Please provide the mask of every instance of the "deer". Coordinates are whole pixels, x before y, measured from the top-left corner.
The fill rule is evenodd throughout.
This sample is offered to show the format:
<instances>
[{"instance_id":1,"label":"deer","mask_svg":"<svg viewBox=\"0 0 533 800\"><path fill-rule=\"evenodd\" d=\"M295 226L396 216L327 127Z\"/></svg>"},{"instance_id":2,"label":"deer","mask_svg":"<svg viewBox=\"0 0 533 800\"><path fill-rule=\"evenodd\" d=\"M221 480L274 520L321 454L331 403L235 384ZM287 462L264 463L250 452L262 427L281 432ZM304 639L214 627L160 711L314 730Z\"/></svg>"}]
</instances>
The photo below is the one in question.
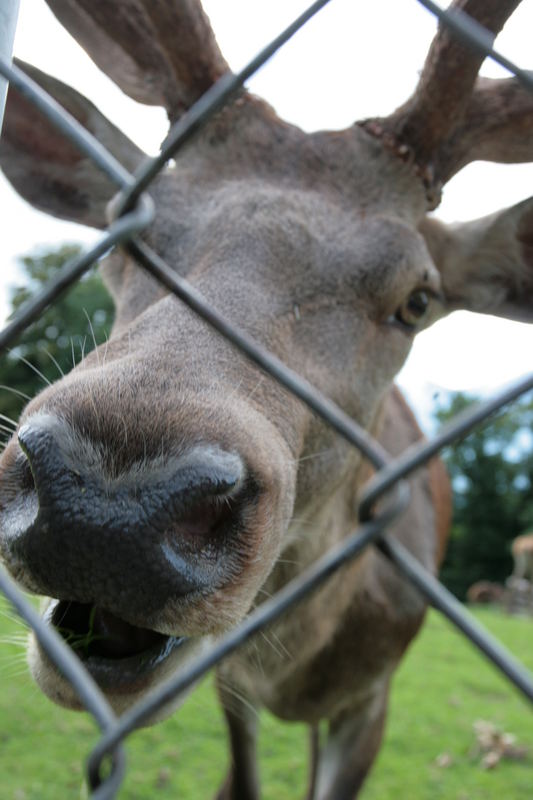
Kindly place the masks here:
<instances>
[{"instance_id":1,"label":"deer","mask_svg":"<svg viewBox=\"0 0 533 800\"><path fill-rule=\"evenodd\" d=\"M533 533L526 533L515 538L511 543L511 553L513 560L513 571L506 580L506 609L508 613L520 613L533 611Z\"/></svg>"},{"instance_id":2,"label":"deer","mask_svg":"<svg viewBox=\"0 0 533 800\"><path fill-rule=\"evenodd\" d=\"M117 713L121 713L246 618L247 614L358 527L358 495L373 471L364 458L275 381L269 378L137 265L125 249L113 252L100 267L116 306L116 320L107 346L89 353L69 374L31 399L0 459L0 554L7 569L21 586L43 598L45 623L86 642L77 652ZM364 120L343 131L306 133L280 119L268 104L243 89L176 156L149 188L157 213L142 239L231 321L333 400L395 457L421 438L420 428L394 382L417 333L455 309L464 309L522 320L531 320L533 292L533 197L482 219L447 226L432 216L447 180L472 161L524 162L533 159L533 98L516 78L479 79L482 57L440 26L430 49L417 87L407 102L387 116ZM305 722L311 732L308 800L348 800L358 795L382 742L391 677L423 622L427 604L372 546L305 600L219 665L216 682L230 737L230 764L217 796L221 800L253 800L261 796L256 753L257 710L264 707L283 720ZM48 0L48 6L98 65L129 96L142 104L163 106L173 124L229 69L198 0L121 0ZM106 177L19 94L8 92L0 165L16 190L34 206L55 216L104 229L115 188ZM450 489L442 463L435 459L410 478L411 504L388 531L434 574L443 556L450 517ZM30 65L19 65L92 132L132 172L144 160L143 152L77 91ZM41 690L56 703L79 710L78 697L33 638L28 651L30 670ZM457 0L452 4L496 35L518 3L514 0ZM169 715L183 700L182 696L159 716ZM316 736L322 722L328 735Z\"/></svg>"},{"instance_id":3,"label":"deer","mask_svg":"<svg viewBox=\"0 0 533 800\"><path fill-rule=\"evenodd\" d=\"M504 587L500 584L486 580L480 580L471 585L466 592L466 599L469 604L496 604L501 603L505 595Z\"/></svg>"},{"instance_id":4,"label":"deer","mask_svg":"<svg viewBox=\"0 0 533 800\"><path fill-rule=\"evenodd\" d=\"M510 579L514 581L528 581L533 584L533 533L528 533L517 537L512 542L511 547L511 551L514 562L514 568Z\"/></svg>"}]
</instances>

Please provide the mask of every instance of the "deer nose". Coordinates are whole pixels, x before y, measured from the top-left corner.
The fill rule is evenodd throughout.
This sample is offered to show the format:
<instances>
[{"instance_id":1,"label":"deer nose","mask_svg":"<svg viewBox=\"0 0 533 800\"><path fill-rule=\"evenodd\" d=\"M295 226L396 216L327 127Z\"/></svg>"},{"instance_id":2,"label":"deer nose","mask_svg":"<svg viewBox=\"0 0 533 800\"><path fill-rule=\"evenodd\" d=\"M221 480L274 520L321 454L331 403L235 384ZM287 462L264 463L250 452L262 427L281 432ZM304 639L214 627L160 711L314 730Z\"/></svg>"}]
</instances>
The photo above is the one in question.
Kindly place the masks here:
<instances>
[{"instance_id":1,"label":"deer nose","mask_svg":"<svg viewBox=\"0 0 533 800\"><path fill-rule=\"evenodd\" d=\"M21 524L20 510L14 511L10 520L9 504L3 508L2 529L11 555L32 578L41 594L83 602L97 602L106 597L114 611L133 615L158 610L170 599L209 588L220 571L219 559L238 520L245 481L245 469L240 457L217 446L198 445L164 464L133 464L129 472L107 477L98 459L98 450L76 440L65 424L49 415L41 415L21 428L18 435L20 446L27 460L19 469L26 470L26 492L37 496L26 506L34 509L33 518ZM33 487L28 478L28 466L33 477Z\"/></svg>"}]
</instances>

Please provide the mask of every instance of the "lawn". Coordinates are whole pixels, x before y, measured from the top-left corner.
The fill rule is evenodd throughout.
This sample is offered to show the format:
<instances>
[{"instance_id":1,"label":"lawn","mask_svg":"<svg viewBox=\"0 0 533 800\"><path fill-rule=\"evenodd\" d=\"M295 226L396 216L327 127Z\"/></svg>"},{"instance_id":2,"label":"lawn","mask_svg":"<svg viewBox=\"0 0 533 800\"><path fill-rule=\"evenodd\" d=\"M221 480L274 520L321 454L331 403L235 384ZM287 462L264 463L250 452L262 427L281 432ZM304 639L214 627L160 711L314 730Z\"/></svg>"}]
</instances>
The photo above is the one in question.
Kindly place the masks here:
<instances>
[{"instance_id":1,"label":"lawn","mask_svg":"<svg viewBox=\"0 0 533 800\"><path fill-rule=\"evenodd\" d=\"M431 613L423 632L410 651L395 679L386 739L375 768L361 796L363 800L527 800L533 796L533 709L465 642L435 613ZM2 800L66 800L84 797L83 762L98 734L87 716L63 711L43 698L26 674L21 642L24 630L13 620L4 603L0 623L0 676L4 689L0 705L0 771ZM119 797L125 800L171 799L210 800L225 770L226 758L223 723L214 698L212 679L207 679L176 716L155 728L135 733L127 747L129 773ZM265 800L295 800L304 793L307 741L304 726L279 724L267 714L262 716L261 761ZM533 619L509 618L494 610L479 610L475 614L533 670ZM529 754L520 759L502 760L490 770L483 766L472 726L482 719L515 736L517 745L529 747Z\"/></svg>"}]
</instances>

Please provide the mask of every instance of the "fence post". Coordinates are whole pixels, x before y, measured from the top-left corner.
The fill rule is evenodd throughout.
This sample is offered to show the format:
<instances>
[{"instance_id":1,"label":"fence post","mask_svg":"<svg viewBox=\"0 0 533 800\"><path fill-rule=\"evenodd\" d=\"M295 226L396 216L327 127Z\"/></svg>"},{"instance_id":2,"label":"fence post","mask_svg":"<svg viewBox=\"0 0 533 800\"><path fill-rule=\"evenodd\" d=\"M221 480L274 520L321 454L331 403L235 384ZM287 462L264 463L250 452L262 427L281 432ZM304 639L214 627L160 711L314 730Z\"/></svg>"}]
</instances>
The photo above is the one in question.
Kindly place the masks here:
<instances>
[{"instance_id":1,"label":"fence post","mask_svg":"<svg viewBox=\"0 0 533 800\"><path fill-rule=\"evenodd\" d=\"M11 62L13 44L19 8L19 0L2 0L0 7L0 58L9 63ZM0 76L0 133L1 131L8 84L6 79Z\"/></svg>"}]
</instances>

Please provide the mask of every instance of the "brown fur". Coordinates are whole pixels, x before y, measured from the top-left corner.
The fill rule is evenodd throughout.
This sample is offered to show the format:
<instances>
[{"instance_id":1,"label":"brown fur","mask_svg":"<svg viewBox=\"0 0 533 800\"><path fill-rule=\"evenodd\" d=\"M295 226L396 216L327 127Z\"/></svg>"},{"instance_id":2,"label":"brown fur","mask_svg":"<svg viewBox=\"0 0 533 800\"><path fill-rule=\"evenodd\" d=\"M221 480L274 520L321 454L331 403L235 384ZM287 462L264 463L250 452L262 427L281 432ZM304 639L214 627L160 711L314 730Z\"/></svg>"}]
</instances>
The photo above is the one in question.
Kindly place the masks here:
<instances>
[{"instance_id":1,"label":"brown fur","mask_svg":"<svg viewBox=\"0 0 533 800\"><path fill-rule=\"evenodd\" d=\"M117 253L104 266L104 276L116 300L117 318L108 346L90 355L64 379L32 400L0 462L0 551L10 571L31 591L100 608L117 623L188 637L188 644L140 678L119 682L120 663L100 678L111 703L120 712L169 675L357 527L357 497L370 472L361 455L138 268L126 254ZM533 281L524 244L531 237L532 200L489 218L449 229L427 218L427 181L375 127L308 135L278 119L267 105L243 92L194 138L150 187L158 214L145 240L235 325L243 329L337 403L395 456L420 439L418 425L392 381L409 352L414 334L458 306L512 315L530 314ZM314 594L220 666L217 678L232 741L232 765L218 797L251 800L259 795L255 757L255 707L265 706L284 719L329 724L328 740L313 752L310 800L355 798L378 750L384 726L390 678L423 619L426 607L419 594L371 547ZM50 0L56 14L123 89L145 101L165 102L170 118L189 105L224 68L201 9L190 0L158 4L134 0L115 3ZM72 149L52 146L49 132L32 145L31 161L18 132L39 125L35 110L21 123L21 102L13 98L8 102L0 161L22 195L57 215L104 227L109 184L83 159L74 171ZM389 530L433 573L442 559L450 514L450 491L442 465L436 459L411 477L411 507ZM139 151L68 87L33 73L95 132L115 143L116 152L135 163ZM57 702L78 708L77 698L34 641L29 652L32 671L41 688ZM419 322L405 314L420 290L436 296ZM168 46L168 30L185 25L187 48L184 59ZM215 504L213 482L223 482L227 470L236 474L221 493L223 503Z\"/></svg>"}]
</instances>

